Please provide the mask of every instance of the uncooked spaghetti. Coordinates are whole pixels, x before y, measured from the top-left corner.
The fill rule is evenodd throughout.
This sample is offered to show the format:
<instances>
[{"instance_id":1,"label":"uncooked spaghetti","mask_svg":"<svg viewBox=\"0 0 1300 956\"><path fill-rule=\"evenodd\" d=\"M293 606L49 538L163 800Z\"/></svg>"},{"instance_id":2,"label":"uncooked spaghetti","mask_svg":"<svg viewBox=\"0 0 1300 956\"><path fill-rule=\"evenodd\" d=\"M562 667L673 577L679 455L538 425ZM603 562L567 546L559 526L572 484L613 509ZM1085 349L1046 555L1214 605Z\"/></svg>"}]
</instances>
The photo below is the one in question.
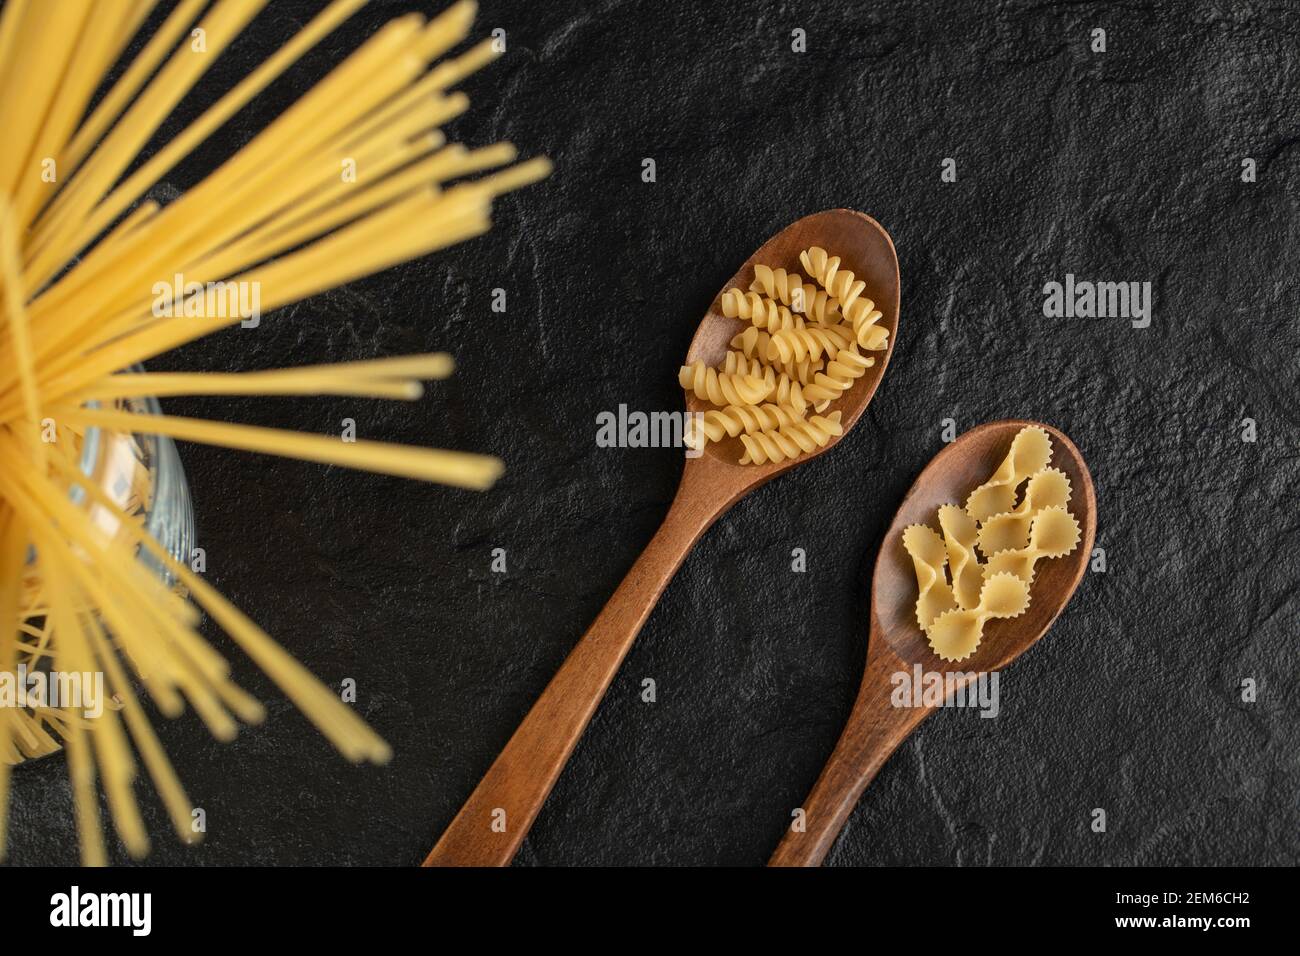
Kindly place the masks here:
<instances>
[{"instance_id":1,"label":"uncooked spaghetti","mask_svg":"<svg viewBox=\"0 0 1300 956\"><path fill-rule=\"evenodd\" d=\"M166 206L147 197L148 190L368 0L337 0L158 151L142 155L179 102L267 4L263 0L179 0L106 89L103 82L152 13L157 0L7 0L0 15L0 81L11 94L0 100L0 330L0 675L22 665L70 674L101 673L113 703L92 719L75 706L0 706L0 858L4 855L11 766L65 748L83 857L91 865L107 860L97 793L102 786L114 827L131 855L142 856L150 846L132 790L140 764L154 783L182 840L193 841L192 806L141 707L142 692L168 717L191 708L219 740L263 716L262 706L231 682L229 663L196 632L201 607L347 758L384 762L390 749L360 718L186 564L150 536L140 516L150 496L147 471L117 499L88 477L79 458L87 434L150 434L481 489L491 487L503 465L488 456L141 413L123 400L184 395L339 395L410 400L421 395L421 381L450 375L450 357L436 354L247 373L151 373L138 365L250 317L241 296L252 289L265 312L487 232L493 198L548 175L545 158L519 163L509 143L473 149L446 142L440 128L469 105L452 87L497 56L492 39L443 60L468 34L476 7L466 0L431 19L415 14L394 18L213 173Z\"/></svg>"}]
</instances>

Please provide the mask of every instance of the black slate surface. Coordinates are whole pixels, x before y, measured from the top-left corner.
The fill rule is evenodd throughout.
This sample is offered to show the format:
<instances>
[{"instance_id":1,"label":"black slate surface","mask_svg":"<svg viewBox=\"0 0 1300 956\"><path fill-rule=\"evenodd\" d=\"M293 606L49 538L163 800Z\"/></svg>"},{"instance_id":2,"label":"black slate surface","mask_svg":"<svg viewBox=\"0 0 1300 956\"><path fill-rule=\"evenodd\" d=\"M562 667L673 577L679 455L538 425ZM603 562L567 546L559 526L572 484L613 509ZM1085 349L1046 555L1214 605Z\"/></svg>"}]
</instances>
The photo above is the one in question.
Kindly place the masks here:
<instances>
[{"instance_id":1,"label":"black slate surface","mask_svg":"<svg viewBox=\"0 0 1300 956\"><path fill-rule=\"evenodd\" d=\"M859 805L828 864L1289 864L1300 851L1297 659L1298 291L1294 268L1300 232L1300 10L1287 3L1104 4L513 2L485 1L478 32L507 29L507 57L466 84L475 106L451 131L475 146L506 137L558 164L551 181L500 202L490 236L292 307L159 362L157 368L249 369L432 349L454 352L459 372L412 406L340 399L168 401L169 411L330 432L351 416L364 437L496 452L510 470L486 495L183 445L211 579L326 681L357 680L360 709L397 751L387 768L349 767L220 635L245 685L269 702L269 722L218 746L191 716L162 726L164 741L210 828L203 846L180 847L153 796L144 797L158 864L414 864L419 862L663 518L682 464L675 451L596 448L595 415L606 409L680 409L674 373L700 315L734 266L783 224L818 209L845 205L871 213L895 237L903 280L899 343L884 383L862 422L836 451L746 498L704 538L656 609L518 857L519 864L762 864L809 788L847 716L864 658L869 577L881 534L914 476L940 448L944 419L1042 418L1071 434L1093 468L1107 572L1089 574L1052 634L1003 675L1000 717L940 711L894 755ZM156 196L188 188L387 17L423 3L375 3L170 176ZM56 756L16 773L10 863L70 863L77 859L64 761ZM1044 319L1042 286L1065 277L1152 283L1155 309L1149 329L1117 319ZM172 135L322 6L276 0L163 132ZM490 572L492 548L507 549L508 574ZM809 573L790 572L794 547L807 549ZM492 289L507 289L508 313L490 311ZM657 681L657 703L640 701L643 678ZM956 158L957 182L941 182L943 158ZM1258 682L1258 702L1241 701L1242 679ZM1090 830L1095 807L1107 810L1107 833ZM793 29L807 31L807 53L791 52ZM1106 30L1106 53L1089 50L1093 29ZM644 157L656 159L657 182L641 181ZM1257 162L1257 182L1241 181L1245 157Z\"/></svg>"}]
</instances>

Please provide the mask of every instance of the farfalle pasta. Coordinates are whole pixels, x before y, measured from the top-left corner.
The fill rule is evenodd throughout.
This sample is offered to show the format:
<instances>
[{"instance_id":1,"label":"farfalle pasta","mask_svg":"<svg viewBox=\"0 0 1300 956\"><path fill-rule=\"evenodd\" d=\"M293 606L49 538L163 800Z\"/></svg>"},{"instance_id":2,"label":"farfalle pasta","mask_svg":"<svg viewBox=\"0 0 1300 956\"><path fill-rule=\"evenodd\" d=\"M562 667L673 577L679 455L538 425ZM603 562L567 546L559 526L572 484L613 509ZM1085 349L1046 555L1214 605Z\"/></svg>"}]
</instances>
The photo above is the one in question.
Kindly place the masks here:
<instances>
[{"instance_id":1,"label":"farfalle pasta","mask_svg":"<svg viewBox=\"0 0 1300 956\"><path fill-rule=\"evenodd\" d=\"M995 515L1010 512L1014 506L1018 486L1032 475L1047 467L1051 454L1050 438L1042 428L1027 427L1018 432L1005 459L991 478L971 493L965 504L966 509L977 522L983 522Z\"/></svg>"},{"instance_id":2,"label":"farfalle pasta","mask_svg":"<svg viewBox=\"0 0 1300 956\"><path fill-rule=\"evenodd\" d=\"M961 608L973 608L978 604L984 580L976 551L979 530L977 524L964 509L955 505L943 505L938 512L938 519L943 535L952 582L953 594Z\"/></svg>"},{"instance_id":3,"label":"farfalle pasta","mask_svg":"<svg viewBox=\"0 0 1300 956\"><path fill-rule=\"evenodd\" d=\"M1042 558L1059 558L1073 551L1082 535L1077 519L1063 507L1053 506L1039 511L1033 518L1027 547L999 552L989 558L984 571L986 577L1000 573L1012 573L1027 583L1032 583L1036 563Z\"/></svg>"},{"instance_id":4,"label":"farfalle pasta","mask_svg":"<svg viewBox=\"0 0 1300 956\"><path fill-rule=\"evenodd\" d=\"M916 618L936 656L945 661L962 661L978 649L987 620L1020 616L1028 608L1037 562L1066 556L1077 547L1081 537L1080 523L1068 509L1072 489L1066 473L1049 465L1053 451L1049 434L1037 426L1026 426L1014 436L1006 457L991 477L969 494L964 505L944 504L935 514L942 534L924 525L911 525L903 531L902 544L913 563L917 583ZM1016 503L1022 483L1025 487L1023 497Z\"/></svg>"},{"instance_id":5,"label":"farfalle pasta","mask_svg":"<svg viewBox=\"0 0 1300 956\"><path fill-rule=\"evenodd\" d=\"M738 439L741 445L740 464L780 463L817 450L842 433L841 413L827 408L859 382L877 361L862 351L884 349L888 337L866 332L882 315L863 295L864 285L817 246L802 252L801 261L821 264L813 279L765 264L756 264L749 289L727 288L719 299L722 315L749 323L732 337L728 354L716 369L697 362L681 367L678 383L691 394L720 407L705 412L689 436L693 448L728 439Z\"/></svg>"},{"instance_id":6,"label":"farfalle pasta","mask_svg":"<svg viewBox=\"0 0 1300 956\"><path fill-rule=\"evenodd\" d=\"M942 612L956 608L956 603L951 586L944 575L944 568L948 559L944 540L930 528L916 524L905 529L902 537L903 545L912 560L918 584L918 595L915 607L918 626L925 630Z\"/></svg>"},{"instance_id":7,"label":"farfalle pasta","mask_svg":"<svg viewBox=\"0 0 1300 956\"><path fill-rule=\"evenodd\" d=\"M1030 599L1029 585L1019 577L1008 573L999 573L987 577L982 583L977 604L971 608L961 608L945 611L936 617L927 630L932 650L944 661L960 661L974 653L982 638L985 623L991 618L1012 618L1020 616L1028 608Z\"/></svg>"},{"instance_id":8,"label":"farfalle pasta","mask_svg":"<svg viewBox=\"0 0 1300 956\"><path fill-rule=\"evenodd\" d=\"M981 549L987 556L1003 551L1024 548L1029 544L1030 527L1036 514L1045 508L1054 507L1064 508L1070 500L1071 486L1066 473L1054 468L1046 468L1029 479L1022 502L1011 511L993 516L985 520L979 531L978 543Z\"/></svg>"}]
</instances>

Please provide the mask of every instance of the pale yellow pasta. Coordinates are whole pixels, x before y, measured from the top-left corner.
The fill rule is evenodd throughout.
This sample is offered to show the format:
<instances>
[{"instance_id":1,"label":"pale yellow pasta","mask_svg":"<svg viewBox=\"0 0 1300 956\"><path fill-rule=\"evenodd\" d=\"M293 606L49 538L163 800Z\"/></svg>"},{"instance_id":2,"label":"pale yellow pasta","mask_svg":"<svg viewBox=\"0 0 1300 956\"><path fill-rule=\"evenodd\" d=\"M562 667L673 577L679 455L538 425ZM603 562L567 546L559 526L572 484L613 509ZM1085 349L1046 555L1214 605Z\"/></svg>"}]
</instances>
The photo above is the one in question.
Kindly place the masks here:
<instances>
[{"instance_id":1,"label":"pale yellow pasta","mask_svg":"<svg viewBox=\"0 0 1300 956\"><path fill-rule=\"evenodd\" d=\"M1073 551L1080 540L1081 532L1077 519L1063 507L1053 506L1039 511L1032 521L1028 545L1020 549L1001 551L991 556L984 567L985 578L1002 572L1014 575L1028 584L1032 582L1036 562L1043 558L1060 558Z\"/></svg>"},{"instance_id":2,"label":"pale yellow pasta","mask_svg":"<svg viewBox=\"0 0 1300 956\"><path fill-rule=\"evenodd\" d=\"M963 608L974 608L978 603L984 578L975 550L978 533L977 524L961 506L949 504L940 507L937 516L943 533L954 595L959 606Z\"/></svg>"},{"instance_id":3,"label":"pale yellow pasta","mask_svg":"<svg viewBox=\"0 0 1300 956\"><path fill-rule=\"evenodd\" d=\"M777 361L785 363L821 359L824 354L836 354L852 341L851 332L844 326L831 326L823 327L813 326L800 329L781 330L772 334L766 358L770 361Z\"/></svg>"},{"instance_id":4,"label":"pale yellow pasta","mask_svg":"<svg viewBox=\"0 0 1300 956\"><path fill-rule=\"evenodd\" d=\"M1047 468L1029 477L1023 500L1013 511L989 517L980 528L978 542L981 551L987 556L1003 551L1020 549L1028 546L1030 529L1034 516L1047 507L1064 507L1070 502L1071 486L1066 473L1054 468Z\"/></svg>"},{"instance_id":5,"label":"pale yellow pasta","mask_svg":"<svg viewBox=\"0 0 1300 956\"><path fill-rule=\"evenodd\" d=\"M814 404L818 411L824 409L826 404L838 398L853 385L852 380L843 380L834 378L823 372L815 375L812 383L804 386L802 392L804 399Z\"/></svg>"},{"instance_id":6,"label":"pale yellow pasta","mask_svg":"<svg viewBox=\"0 0 1300 956\"><path fill-rule=\"evenodd\" d=\"M827 270L824 253L820 254L821 274L833 284L820 286L797 273L757 263L749 289L728 288L719 299L719 309L725 317L749 322L730 339L730 350L717 368L709 369L699 362L681 368L678 381L689 391L719 406L704 415L691 438L691 447L701 447L724 436L740 438L745 449L741 464L786 460L822 447L843 432L840 412L823 416L828 406L850 389L876 362L860 350L884 347L874 333L859 335L833 290L840 289L865 330L868 315L859 308L862 289L853 287L852 274L838 268Z\"/></svg>"},{"instance_id":7,"label":"pale yellow pasta","mask_svg":"<svg viewBox=\"0 0 1300 956\"><path fill-rule=\"evenodd\" d=\"M755 405L763 401L772 391L772 386L760 378L751 375L722 373L706 366L701 360L681 367L679 374L680 386L702 399L718 406L737 405Z\"/></svg>"},{"instance_id":8,"label":"pale yellow pasta","mask_svg":"<svg viewBox=\"0 0 1300 956\"><path fill-rule=\"evenodd\" d=\"M729 351L726 356L722 365L719 370L729 375L751 376L757 378L762 379L770 385L774 384L776 373L772 368L757 358L748 357L743 352Z\"/></svg>"},{"instance_id":9,"label":"pale yellow pasta","mask_svg":"<svg viewBox=\"0 0 1300 956\"><path fill-rule=\"evenodd\" d=\"M865 289L865 282L856 278L853 272L840 268L842 262L838 256L829 256L824 249L814 246L801 253L800 258L805 268L835 299L846 323L852 327L859 345L869 350L882 350L887 346L888 330L876 325L882 315L871 299L861 296Z\"/></svg>"},{"instance_id":10,"label":"pale yellow pasta","mask_svg":"<svg viewBox=\"0 0 1300 956\"><path fill-rule=\"evenodd\" d=\"M770 365L766 365L756 359L748 359L741 352L729 351L721 370L725 375L746 376L760 379L771 390L764 397L781 406L793 408L802 416L810 400L806 397L804 385L784 372L778 372ZM737 402L732 404L757 404L756 402L746 403Z\"/></svg>"},{"instance_id":11,"label":"pale yellow pasta","mask_svg":"<svg viewBox=\"0 0 1300 956\"><path fill-rule=\"evenodd\" d=\"M802 385L806 385L813 381L817 373L822 371L826 366L826 362L821 359L806 359L796 362L773 363L778 371L788 376Z\"/></svg>"},{"instance_id":12,"label":"pale yellow pasta","mask_svg":"<svg viewBox=\"0 0 1300 956\"><path fill-rule=\"evenodd\" d=\"M1072 489L1068 476L1060 469L1047 467L1052 449L1046 429L1028 425L1015 434L1008 453L993 476L968 497L966 508L947 503L937 510L943 538L923 526L910 526L903 534L904 545L913 558L918 584L917 618L936 654L945 661L962 660L976 652L987 619L1019 616L1028 606L1037 561L1063 557L1076 549L1082 536L1078 520L1066 509ZM1021 505L1012 510L1018 487L1029 477ZM931 618L926 607L934 603L951 605ZM987 560L981 565L978 553L982 552Z\"/></svg>"},{"instance_id":13,"label":"pale yellow pasta","mask_svg":"<svg viewBox=\"0 0 1300 956\"><path fill-rule=\"evenodd\" d=\"M802 328L805 324L803 318L795 315L786 307L755 292L746 293L734 288L725 292L721 298L721 304L723 315L729 318L740 318L752 322L756 327L773 332L785 329Z\"/></svg>"},{"instance_id":14,"label":"pale yellow pasta","mask_svg":"<svg viewBox=\"0 0 1300 956\"><path fill-rule=\"evenodd\" d=\"M926 631L931 648L940 659L947 661L960 661L972 655L981 642L985 621L994 618L1012 618L1023 614L1028 606L1030 597L1028 584L1013 574L1002 573L989 576L983 584L977 606L969 609L962 608L943 612L932 621Z\"/></svg>"},{"instance_id":15,"label":"pale yellow pasta","mask_svg":"<svg viewBox=\"0 0 1300 956\"><path fill-rule=\"evenodd\" d=\"M779 268L774 270L765 265L757 264L755 268L755 279L750 287L751 291L759 292L791 308L793 312L806 315L824 324L832 322L839 313L839 309L829 293L810 283L805 283L802 276Z\"/></svg>"},{"instance_id":16,"label":"pale yellow pasta","mask_svg":"<svg viewBox=\"0 0 1300 956\"><path fill-rule=\"evenodd\" d=\"M743 331L734 336L729 344L732 349L739 350L744 356L762 361L768 354L771 337L768 332L749 326ZM814 360L806 358L802 361L785 362L766 360L768 364L776 371L787 375L802 384L806 384L811 381L814 375L827 365L823 359Z\"/></svg>"},{"instance_id":17,"label":"pale yellow pasta","mask_svg":"<svg viewBox=\"0 0 1300 956\"><path fill-rule=\"evenodd\" d=\"M815 415L809 419L796 421L779 429L738 436L746 451L740 460L740 464L780 463L825 446L831 438L843 434L839 411L827 416Z\"/></svg>"},{"instance_id":18,"label":"pale yellow pasta","mask_svg":"<svg viewBox=\"0 0 1300 956\"><path fill-rule=\"evenodd\" d=\"M802 416L793 409L769 403L756 406L731 405L719 410L708 410L702 415L701 427L705 440L716 442L726 437L736 437L742 434L751 434L756 432L776 430L801 420Z\"/></svg>"},{"instance_id":19,"label":"pale yellow pasta","mask_svg":"<svg viewBox=\"0 0 1300 956\"><path fill-rule=\"evenodd\" d=\"M92 717L72 700L0 704L0 859L6 855L10 765L64 746L71 804L86 865L107 863L104 810L128 855L143 857L150 844L133 787L146 772L181 841L194 842L193 808L150 722L152 711L172 718L188 708L222 741L266 711L232 680L234 670L205 638L223 629L348 760L385 763L391 749L336 692L318 681L254 624L169 551L175 526L156 541L144 513L154 501L142 447L154 435L480 489L490 488L503 471L501 461L485 456L149 413L119 399L158 395L331 395L414 400L424 378L449 374L449 357L431 355L249 373L133 372L128 370L251 317L226 295L251 288L255 312L270 312L487 232L493 197L546 177L551 165L543 158L513 166L517 150L506 142L475 150L449 143L441 127L468 108L468 97L451 89L501 52L491 37L444 59L469 33L478 4L463 0L434 15L368 16L360 46L332 36L367 0L322 1L309 21L262 15L268 0L8 0L0 6L0 134L0 607L0 677L29 664L35 672L94 675L103 685L103 711ZM222 66L218 89L200 89L205 73L233 47L268 54L237 76ZM275 121L246 129L248 106L273 86ZM185 180L195 185L172 202L148 199L152 187ZM153 294L174 279L186 294L161 310ZM349 49L319 84L302 86L312 71ZM102 457L95 477L82 470L82 455ZM181 103L204 107L191 121L174 111ZM216 169L201 169L214 144L223 161ZM98 432L98 455L82 439Z\"/></svg>"},{"instance_id":20,"label":"pale yellow pasta","mask_svg":"<svg viewBox=\"0 0 1300 956\"><path fill-rule=\"evenodd\" d=\"M732 349L741 351L746 357L764 359L768 353L771 335L765 330L749 325L731 339L729 344Z\"/></svg>"},{"instance_id":21,"label":"pale yellow pasta","mask_svg":"<svg viewBox=\"0 0 1300 956\"><path fill-rule=\"evenodd\" d=\"M994 515L1010 512L1014 508L1018 487L1032 475L1047 467L1052 453L1050 437L1042 428L1029 426L1020 430L1014 438L1008 454L990 479L973 491L965 503L966 509L975 520L982 523Z\"/></svg>"},{"instance_id":22,"label":"pale yellow pasta","mask_svg":"<svg viewBox=\"0 0 1300 956\"><path fill-rule=\"evenodd\" d=\"M851 383L865 374L866 370L874 366L875 362L874 358L861 355L857 350L857 345L853 344L848 348L842 349L831 359L825 364L825 373L829 378L838 382Z\"/></svg>"},{"instance_id":23,"label":"pale yellow pasta","mask_svg":"<svg viewBox=\"0 0 1300 956\"><path fill-rule=\"evenodd\" d=\"M905 549L912 559L918 586L918 596L915 607L916 618L919 626L924 630L940 613L957 607L952 590L944 575L947 556L943 539L931 529L922 525L913 525L904 530L902 540Z\"/></svg>"}]
</instances>

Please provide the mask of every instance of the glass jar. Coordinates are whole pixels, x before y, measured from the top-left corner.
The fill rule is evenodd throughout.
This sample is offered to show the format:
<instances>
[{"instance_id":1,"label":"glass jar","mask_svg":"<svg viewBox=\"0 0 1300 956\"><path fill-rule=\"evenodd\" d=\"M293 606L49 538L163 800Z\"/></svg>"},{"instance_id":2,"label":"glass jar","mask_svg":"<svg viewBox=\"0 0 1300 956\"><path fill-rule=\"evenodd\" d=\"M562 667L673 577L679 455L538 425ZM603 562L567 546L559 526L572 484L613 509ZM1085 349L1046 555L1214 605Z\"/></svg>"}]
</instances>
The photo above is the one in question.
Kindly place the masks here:
<instances>
[{"instance_id":1,"label":"glass jar","mask_svg":"<svg viewBox=\"0 0 1300 956\"><path fill-rule=\"evenodd\" d=\"M162 436L124 433L91 428L81 436L80 468L121 510L132 516L142 516L145 530L179 562L189 564L195 539L194 513L183 468L173 440ZM34 562L28 562L20 605L18 665L30 672L50 669L49 630L44 596ZM19 764L60 750L56 728L36 724L28 713L28 723L37 741L24 744ZM70 490L71 501L88 508L93 522L106 534L115 538L121 531L121 519L94 501L79 486ZM154 398L132 398L115 401L114 408L138 414L161 414L160 406ZM138 558L168 585L177 586L171 574L151 554L137 550Z\"/></svg>"}]
</instances>

